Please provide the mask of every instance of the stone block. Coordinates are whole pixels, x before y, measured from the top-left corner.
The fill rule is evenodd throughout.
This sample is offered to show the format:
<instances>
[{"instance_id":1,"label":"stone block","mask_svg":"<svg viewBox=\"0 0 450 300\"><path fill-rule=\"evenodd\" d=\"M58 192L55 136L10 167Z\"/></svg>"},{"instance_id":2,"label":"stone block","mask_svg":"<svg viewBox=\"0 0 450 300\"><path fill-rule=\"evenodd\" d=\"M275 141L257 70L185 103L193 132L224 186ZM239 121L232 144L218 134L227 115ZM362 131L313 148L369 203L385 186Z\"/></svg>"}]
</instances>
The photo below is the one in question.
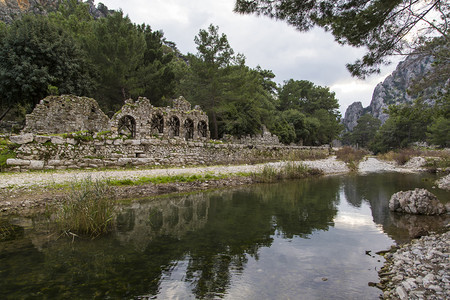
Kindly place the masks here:
<instances>
[{"instance_id":1,"label":"stone block","mask_svg":"<svg viewBox=\"0 0 450 300\"><path fill-rule=\"evenodd\" d=\"M118 139L114 140L113 144L116 145L122 145L123 144L123 140L121 139Z\"/></svg>"},{"instance_id":2,"label":"stone block","mask_svg":"<svg viewBox=\"0 0 450 300\"><path fill-rule=\"evenodd\" d=\"M65 163L61 160L49 160L47 164L49 166L59 166L64 164Z\"/></svg>"},{"instance_id":3,"label":"stone block","mask_svg":"<svg viewBox=\"0 0 450 300\"><path fill-rule=\"evenodd\" d=\"M27 134L12 136L10 136L10 140L12 143L21 144L25 144L33 142L34 138L34 135L31 133L27 133Z\"/></svg>"},{"instance_id":4,"label":"stone block","mask_svg":"<svg viewBox=\"0 0 450 300\"><path fill-rule=\"evenodd\" d=\"M42 136L38 135L34 137L34 139L37 143L41 143L42 144L50 141L52 139L48 136Z\"/></svg>"},{"instance_id":5,"label":"stone block","mask_svg":"<svg viewBox=\"0 0 450 300\"><path fill-rule=\"evenodd\" d=\"M28 166L32 163L31 162L30 160L26 160L18 159L9 158L8 160L7 158L6 164L9 166Z\"/></svg>"},{"instance_id":6,"label":"stone block","mask_svg":"<svg viewBox=\"0 0 450 300\"><path fill-rule=\"evenodd\" d=\"M35 170L42 170L44 167L44 161L36 160L31 160L30 163L29 168Z\"/></svg>"},{"instance_id":7,"label":"stone block","mask_svg":"<svg viewBox=\"0 0 450 300\"><path fill-rule=\"evenodd\" d=\"M67 143L71 145L76 145L77 143L75 139L71 138L67 138L66 140L66 144Z\"/></svg>"},{"instance_id":8,"label":"stone block","mask_svg":"<svg viewBox=\"0 0 450 300\"><path fill-rule=\"evenodd\" d=\"M66 140L66 139L61 138L63 137L56 136L52 136L51 139L51 143L61 145L65 144Z\"/></svg>"},{"instance_id":9,"label":"stone block","mask_svg":"<svg viewBox=\"0 0 450 300\"><path fill-rule=\"evenodd\" d=\"M117 162L119 163L117 164L122 166L127 164L132 163L132 158L119 158Z\"/></svg>"}]
</instances>

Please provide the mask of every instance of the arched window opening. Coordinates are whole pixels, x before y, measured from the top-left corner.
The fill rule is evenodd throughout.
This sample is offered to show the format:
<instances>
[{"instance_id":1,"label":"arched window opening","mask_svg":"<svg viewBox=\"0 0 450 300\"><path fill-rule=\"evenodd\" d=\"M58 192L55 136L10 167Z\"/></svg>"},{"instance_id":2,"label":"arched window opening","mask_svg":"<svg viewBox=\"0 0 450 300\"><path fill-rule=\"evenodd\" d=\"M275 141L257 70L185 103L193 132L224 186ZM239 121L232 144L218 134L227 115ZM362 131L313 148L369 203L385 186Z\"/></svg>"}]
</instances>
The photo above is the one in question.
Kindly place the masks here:
<instances>
[{"instance_id":1,"label":"arched window opening","mask_svg":"<svg viewBox=\"0 0 450 300\"><path fill-rule=\"evenodd\" d=\"M193 139L194 137L194 122L190 119L186 119L185 123L184 121L185 133L185 138L186 140Z\"/></svg>"},{"instance_id":2,"label":"arched window opening","mask_svg":"<svg viewBox=\"0 0 450 300\"><path fill-rule=\"evenodd\" d=\"M180 134L180 121L178 117L174 116L172 117L171 117L168 123L169 129L169 135L170 137L179 136Z\"/></svg>"},{"instance_id":3,"label":"arched window opening","mask_svg":"<svg viewBox=\"0 0 450 300\"><path fill-rule=\"evenodd\" d=\"M200 137L207 137L207 125L205 121L200 121L198 124L198 133Z\"/></svg>"},{"instance_id":4,"label":"arched window opening","mask_svg":"<svg viewBox=\"0 0 450 300\"><path fill-rule=\"evenodd\" d=\"M118 134L121 135L125 135L131 138L135 138L136 136L136 122L134 118L132 116L126 115L121 118L118 123Z\"/></svg>"},{"instance_id":5,"label":"arched window opening","mask_svg":"<svg viewBox=\"0 0 450 300\"><path fill-rule=\"evenodd\" d=\"M159 114L156 114L152 117L151 126L152 133L163 133L164 129L164 120L163 116Z\"/></svg>"}]
</instances>

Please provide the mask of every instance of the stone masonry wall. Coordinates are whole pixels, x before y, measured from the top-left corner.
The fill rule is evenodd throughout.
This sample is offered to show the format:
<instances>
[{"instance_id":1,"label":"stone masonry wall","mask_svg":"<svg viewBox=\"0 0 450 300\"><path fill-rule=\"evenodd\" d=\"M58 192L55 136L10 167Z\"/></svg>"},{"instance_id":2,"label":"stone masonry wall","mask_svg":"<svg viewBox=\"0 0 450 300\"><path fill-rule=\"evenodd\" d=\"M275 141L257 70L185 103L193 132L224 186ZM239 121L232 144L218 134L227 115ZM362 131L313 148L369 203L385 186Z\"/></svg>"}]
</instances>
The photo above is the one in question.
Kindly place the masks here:
<instances>
[{"instance_id":1,"label":"stone masonry wall","mask_svg":"<svg viewBox=\"0 0 450 300\"><path fill-rule=\"evenodd\" d=\"M328 154L329 148L325 147L275 146L259 145L230 144L213 142L187 141L180 139L132 139L112 138L100 135L88 136L71 136L67 137L35 135L30 133L19 136L11 136L10 141L21 146L16 149L17 157L6 160L9 171L17 171L52 169L67 169L136 166L153 166L157 165L170 166L200 165L251 163L270 161L299 157L306 153L323 154Z\"/></svg>"}]
</instances>

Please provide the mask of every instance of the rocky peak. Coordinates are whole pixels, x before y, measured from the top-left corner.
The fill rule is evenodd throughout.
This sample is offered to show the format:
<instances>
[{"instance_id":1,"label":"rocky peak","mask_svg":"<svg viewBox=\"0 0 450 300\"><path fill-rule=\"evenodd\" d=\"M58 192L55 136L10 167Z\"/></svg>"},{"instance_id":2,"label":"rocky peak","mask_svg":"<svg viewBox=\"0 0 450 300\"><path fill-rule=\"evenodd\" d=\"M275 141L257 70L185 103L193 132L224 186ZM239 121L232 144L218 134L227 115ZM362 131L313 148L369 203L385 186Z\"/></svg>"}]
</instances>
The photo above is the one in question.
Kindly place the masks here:
<instances>
[{"instance_id":1,"label":"rocky peak","mask_svg":"<svg viewBox=\"0 0 450 300\"><path fill-rule=\"evenodd\" d=\"M353 129L357 124L357 120L362 116L364 108L363 107L361 102L353 102L347 109L345 113L345 115L342 122L345 127L345 129L349 131L353 131Z\"/></svg>"},{"instance_id":2,"label":"rocky peak","mask_svg":"<svg viewBox=\"0 0 450 300\"><path fill-rule=\"evenodd\" d=\"M52 11L56 11L60 5L69 0L0 0L0 20L6 23L10 23L16 18L22 16L20 15L28 14L45 15ZM100 18L106 16L112 12L106 6L101 3L96 7L93 0L89 0L85 2L89 5L90 10L90 14L95 18ZM76 0L79 2L84 2L81 0Z\"/></svg>"},{"instance_id":3,"label":"rocky peak","mask_svg":"<svg viewBox=\"0 0 450 300\"><path fill-rule=\"evenodd\" d=\"M393 104L395 105L403 103L412 103L416 98L408 93L408 91L413 85L415 80L423 76L431 70L433 60L432 56L420 57L413 55L407 57L404 61L400 62L394 72L390 75L381 83L376 86L372 98L369 109L374 117L379 118L383 124L387 120L388 116L384 111L388 106ZM428 95L433 93L429 92ZM428 101L432 101L429 98Z\"/></svg>"},{"instance_id":4,"label":"rocky peak","mask_svg":"<svg viewBox=\"0 0 450 300\"><path fill-rule=\"evenodd\" d=\"M364 111L379 119L383 123L387 120L388 116L384 111L389 105L395 105L403 103L411 103L417 98L407 92L412 86L415 80L422 77L432 69L433 57L431 56L420 57L416 55L409 55L404 61L400 62L394 72L390 75L381 83L376 86L373 93L371 102L368 107L361 110L361 102L356 102L349 106L345 113L343 123L350 132L356 124L358 118L362 115ZM431 88L424 91L425 102L432 103L431 95L435 94L435 89Z\"/></svg>"}]
</instances>

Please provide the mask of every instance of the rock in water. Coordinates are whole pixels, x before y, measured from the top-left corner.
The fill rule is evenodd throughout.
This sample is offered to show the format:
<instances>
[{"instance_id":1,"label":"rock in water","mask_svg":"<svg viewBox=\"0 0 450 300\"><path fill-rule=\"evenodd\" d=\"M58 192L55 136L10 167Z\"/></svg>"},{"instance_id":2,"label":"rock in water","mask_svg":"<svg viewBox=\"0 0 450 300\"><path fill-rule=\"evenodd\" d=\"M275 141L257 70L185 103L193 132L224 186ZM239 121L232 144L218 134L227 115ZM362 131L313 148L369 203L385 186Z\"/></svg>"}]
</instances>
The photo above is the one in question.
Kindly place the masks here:
<instances>
[{"instance_id":1,"label":"rock in water","mask_svg":"<svg viewBox=\"0 0 450 300\"><path fill-rule=\"evenodd\" d=\"M425 189L416 188L415 190L405 191L406 192L401 191L393 194L389 202L389 208L391 211L408 213L412 214L433 215L437 215L441 214L446 213L446 209L444 205L440 203L436 196L431 193Z\"/></svg>"}]
</instances>

